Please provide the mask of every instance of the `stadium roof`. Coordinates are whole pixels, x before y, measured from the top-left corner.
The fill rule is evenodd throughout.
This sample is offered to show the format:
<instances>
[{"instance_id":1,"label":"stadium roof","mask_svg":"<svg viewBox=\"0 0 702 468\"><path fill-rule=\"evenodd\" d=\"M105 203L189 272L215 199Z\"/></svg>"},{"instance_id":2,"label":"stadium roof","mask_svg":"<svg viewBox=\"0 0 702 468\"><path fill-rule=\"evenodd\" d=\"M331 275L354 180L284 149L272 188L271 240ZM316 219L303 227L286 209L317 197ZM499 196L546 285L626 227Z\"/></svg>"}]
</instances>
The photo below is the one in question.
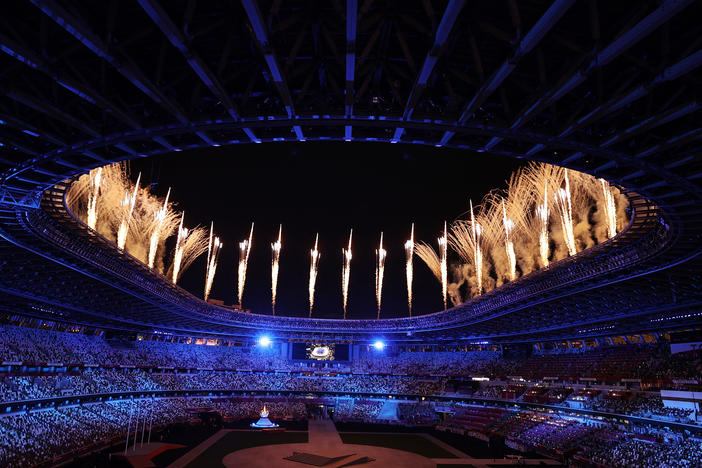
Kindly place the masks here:
<instances>
[{"instance_id":1,"label":"stadium roof","mask_svg":"<svg viewBox=\"0 0 702 468\"><path fill-rule=\"evenodd\" d=\"M8 310L50 317L48 304L71 319L121 326L179 328L222 333L246 333L223 321L200 319L122 279L111 269L62 250L38 226L79 236L61 208L60 192L44 195L55 184L106 163L197 147L282 141L351 140L444 146L542 161L583 171L616 183L644 206L657 205L657 224L631 230L621 248L649 239L651 256L614 269L611 250L592 262L609 265L587 282L560 284L558 293L498 307L499 311L475 321L452 322L446 331L411 322L408 326L438 339L513 336L574 336L581 330L613 326L623 329L642 329L674 315L678 324L699 323L700 221L702 166L699 123L702 53L702 4L690 0L597 2L553 1L331 1L209 1L169 2L154 0L99 3L76 0L32 0L12 2L0 20L0 236L3 301ZM129 264L132 274L147 278L149 274ZM363 334L362 327L344 336Z\"/></svg>"}]
</instances>

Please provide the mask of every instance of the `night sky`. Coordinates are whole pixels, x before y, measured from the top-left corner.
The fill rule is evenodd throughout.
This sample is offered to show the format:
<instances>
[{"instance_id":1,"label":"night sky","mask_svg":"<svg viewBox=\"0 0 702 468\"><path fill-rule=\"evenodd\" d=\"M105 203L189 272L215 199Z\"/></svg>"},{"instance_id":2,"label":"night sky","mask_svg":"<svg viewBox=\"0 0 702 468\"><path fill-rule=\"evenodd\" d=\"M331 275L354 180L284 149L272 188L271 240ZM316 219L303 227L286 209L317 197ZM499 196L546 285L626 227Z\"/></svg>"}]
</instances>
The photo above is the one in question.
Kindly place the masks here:
<instances>
[{"instance_id":1,"label":"night sky","mask_svg":"<svg viewBox=\"0 0 702 468\"><path fill-rule=\"evenodd\" d=\"M186 210L186 226L215 224L215 231L224 244L210 297L232 304L236 302L236 275L239 242L247 237L251 222L255 222L253 246L250 257L243 305L256 313L271 314L271 243L277 238L278 224L283 223L283 240L276 311L277 315L307 316L308 312L308 279L310 254L316 231L320 236L320 260L314 316L339 318L343 314L341 292L342 248L347 244L350 227L354 230L348 313L348 318L371 318L376 317L374 263L380 232L384 231L384 247L388 250L381 317L407 316L404 242L409 238L410 224L415 223L415 239L430 242L434 247L445 220L451 221L466 214L469 197L476 201L493 188L503 188L510 173L522 163L517 160L500 156L439 148L376 143L329 142L325 143L299 143L249 144L178 152L131 162L132 179L141 171L143 182L151 182L155 193L164 197L169 186L178 210ZM442 308L440 285L423 262L415 256L414 314L436 312ZM205 265L204 255L184 273L179 284L197 296L202 297Z\"/></svg>"}]
</instances>

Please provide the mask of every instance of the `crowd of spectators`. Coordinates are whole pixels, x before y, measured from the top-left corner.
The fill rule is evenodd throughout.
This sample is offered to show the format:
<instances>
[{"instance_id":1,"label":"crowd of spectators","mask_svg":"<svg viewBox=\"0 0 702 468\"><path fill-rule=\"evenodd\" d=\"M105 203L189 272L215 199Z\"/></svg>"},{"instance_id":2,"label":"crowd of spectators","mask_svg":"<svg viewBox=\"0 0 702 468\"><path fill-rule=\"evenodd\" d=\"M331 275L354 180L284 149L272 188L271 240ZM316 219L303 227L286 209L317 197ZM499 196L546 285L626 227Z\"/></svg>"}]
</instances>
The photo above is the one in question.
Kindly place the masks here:
<instances>
[{"instance_id":1,"label":"crowd of spectators","mask_svg":"<svg viewBox=\"0 0 702 468\"><path fill-rule=\"evenodd\" d=\"M335 399L335 419L362 422L377 422L386 404L397 405L396 423L414 425L438 425L439 413L451 414L439 427L475 436L500 433L516 448L545 452L557 457L569 457L615 467L677 466L695 467L702 456L702 441L667 431L641 430L627 433L622 427L616 428L613 423L603 430L605 423L582 417L566 417L529 410L516 410L461 404L438 407L432 402L399 402L395 404L392 400L342 397ZM225 420L256 419L264 403L275 420L296 420L308 417L307 400L283 397L210 397L175 397L108 401L11 414L0 418L0 466L29 466L46 461L57 461L72 453L76 453L124 438L129 427L132 435L136 426L147 435L150 426L159 427L178 422L196 422L200 412L217 411Z\"/></svg>"},{"instance_id":2,"label":"crowd of spectators","mask_svg":"<svg viewBox=\"0 0 702 468\"><path fill-rule=\"evenodd\" d=\"M246 390L276 392L292 391L311 392L374 393L385 394L437 395L444 392L445 379L438 378L420 380L405 376L353 375L336 376L265 372L210 372L204 371L193 373L152 373L138 369L114 369L91 368L69 375L6 377L0 378L0 400L6 402L74 395L82 395L136 391L177 390L202 390L241 391Z\"/></svg>"},{"instance_id":3,"label":"crowd of spectators","mask_svg":"<svg viewBox=\"0 0 702 468\"><path fill-rule=\"evenodd\" d=\"M652 418L666 418L680 422L690 422L690 416L694 413L693 409L670 407L665 406L660 394L642 392L636 393L627 392L625 397L621 398L608 398L606 393L601 398L589 400L583 407L594 410Z\"/></svg>"},{"instance_id":4,"label":"crowd of spectators","mask_svg":"<svg viewBox=\"0 0 702 468\"><path fill-rule=\"evenodd\" d=\"M603 431L580 443L584 449L581 458L587 462L614 468L646 468L650 467L671 468L692 468L699 467L702 459L702 440L687 436L678 436L663 440L650 437L643 438L607 431Z\"/></svg>"},{"instance_id":5,"label":"crowd of spectators","mask_svg":"<svg viewBox=\"0 0 702 468\"><path fill-rule=\"evenodd\" d=\"M359 399L341 399L338 401L343 401L342 405L337 405L334 415L335 419L340 420L368 422L372 422L376 421L385 403L383 400Z\"/></svg>"},{"instance_id":6,"label":"crowd of spectators","mask_svg":"<svg viewBox=\"0 0 702 468\"><path fill-rule=\"evenodd\" d=\"M512 401L521 401L613 413L692 424L696 423L696 417L694 409L669 406L665 405L660 392L633 391L627 390L611 390L603 392L603 390L583 387L576 390L573 386L535 384L530 386L524 385L515 385L495 384L490 382L476 388L470 395L474 398Z\"/></svg>"},{"instance_id":7,"label":"crowd of spectators","mask_svg":"<svg viewBox=\"0 0 702 468\"><path fill-rule=\"evenodd\" d=\"M507 375L510 364L501 359L501 353L495 351L439 352L409 352L405 351L394 354L385 359L378 359L378 355L363 355L352 362L352 371L359 373L399 374L420 376L431 375L453 376L470 375Z\"/></svg>"},{"instance_id":8,"label":"crowd of spectators","mask_svg":"<svg viewBox=\"0 0 702 468\"><path fill-rule=\"evenodd\" d=\"M197 414L202 411L214 410L230 420L247 419L256 419L264 403L277 420L298 420L306 417L306 404L302 400L225 399L181 398L163 398L159 399L125 400L111 401L12 414L0 418L0 466L26 467L49 461L55 461L65 456L124 438L128 429L132 435L137 427L137 446L141 443L142 431L146 439L150 428L156 428L179 422L196 422ZM134 440L130 437L130 447Z\"/></svg>"},{"instance_id":9,"label":"crowd of spectators","mask_svg":"<svg viewBox=\"0 0 702 468\"><path fill-rule=\"evenodd\" d=\"M666 407L659 393L623 390L613 397L612 392L582 388L582 384L552 383L555 377L593 376L604 381L645 376L669 379L700 379L702 351L696 350L672 356L659 345L625 346L559 354L541 354L510 360L493 351L429 352L389 352L381 359L374 353L363 353L351 362L322 367L301 365L269 350L231 346L212 346L170 342L109 340L102 337L1 325L0 356L7 372L0 376L0 401L7 402L69 396L140 391L264 391L275 395L266 405L278 419L301 419L308 414L305 402L283 396L286 392L338 393L334 417L341 420L374 421L387 412L382 395L443 395L452 384L469 385L473 398L544 403L566 407L576 401L581 408L689 423L692 410ZM257 418L262 399L225 397L188 398L176 397L138 401L109 401L10 414L0 418L0 466L26 466L89 446L95 442L123 438L127 429L125 422L141 418L143 428L147 415L155 427L191 420L196 406L214 409L226 419ZM510 411L489 407L457 406L443 427L469 434L497 432L521 447L560 454L577 452L584 459L610 466L666 466L676 461L674 445L683 466L694 466L701 455L699 440L688 438L664 442L659 435L646 440L596 426L575 418L561 418L534 411ZM400 402L397 406L396 422L412 425L437 425L439 413L431 402ZM542 380L535 384L516 379L476 383L470 376L524 376Z\"/></svg>"},{"instance_id":10,"label":"crowd of spectators","mask_svg":"<svg viewBox=\"0 0 702 468\"><path fill-rule=\"evenodd\" d=\"M215 346L157 341L139 341L107 340L100 336L90 336L77 333L61 332L5 325L0 325L0 329L3 339L0 343L0 361L9 362L64 364L65 365L75 364L108 366L131 365L137 364L141 367L173 367L215 369L288 370L292 367L290 362L273 353L267 352L259 352L255 349L231 346Z\"/></svg>"},{"instance_id":11,"label":"crowd of spectators","mask_svg":"<svg viewBox=\"0 0 702 468\"><path fill-rule=\"evenodd\" d=\"M438 415L434 408L433 404L424 402L420 403L399 403L397 409L397 417L400 422L407 425L430 426L436 425L439 421Z\"/></svg>"},{"instance_id":12,"label":"crowd of spectators","mask_svg":"<svg viewBox=\"0 0 702 468\"><path fill-rule=\"evenodd\" d=\"M498 351L482 351L426 352L417 351L389 352L379 359L377 353L363 353L347 363L334 363L334 370L344 373L397 374L416 376L479 376L492 377L519 376L530 379L553 378L595 378L605 381L615 382L622 378L637 379L698 379L702 374L702 349L672 355L665 344L655 343L638 345L632 344L568 350L564 352L541 352L528 357L507 359ZM0 343L0 361L31 363L60 363L64 365L98 365L104 367L135 365L145 368L165 367L207 369L295 371L309 370L309 364L292 361L271 350L238 346L200 344L142 340L128 341L81 334L4 325L0 325L3 339Z\"/></svg>"},{"instance_id":13,"label":"crowd of spectators","mask_svg":"<svg viewBox=\"0 0 702 468\"><path fill-rule=\"evenodd\" d=\"M444 430L458 431L475 436L493 434L504 436L510 446L524 450L535 450L562 459L569 458L572 466L591 465L621 468L671 467L699 467L702 459L702 440L685 433L679 433L640 425L628 431L625 427L586 418L566 417L531 410L509 411L486 407L456 405L453 414L438 427Z\"/></svg>"},{"instance_id":14,"label":"crowd of spectators","mask_svg":"<svg viewBox=\"0 0 702 468\"><path fill-rule=\"evenodd\" d=\"M523 447L560 454L573 450L579 442L587 437L592 429L580 420L569 418L556 417L536 412L527 411L523 412L511 413L511 417L502 423L494 429L506 437L518 441Z\"/></svg>"}]
</instances>

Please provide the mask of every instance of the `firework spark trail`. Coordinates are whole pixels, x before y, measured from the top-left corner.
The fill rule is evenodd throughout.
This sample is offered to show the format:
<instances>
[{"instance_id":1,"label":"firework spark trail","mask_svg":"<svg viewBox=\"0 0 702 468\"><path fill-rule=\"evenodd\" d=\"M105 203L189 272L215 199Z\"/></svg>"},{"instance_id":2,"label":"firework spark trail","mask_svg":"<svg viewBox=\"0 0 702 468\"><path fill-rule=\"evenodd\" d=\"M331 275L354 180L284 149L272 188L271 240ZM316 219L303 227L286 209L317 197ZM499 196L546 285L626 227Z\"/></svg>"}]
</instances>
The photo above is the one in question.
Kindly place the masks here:
<instances>
[{"instance_id":1,"label":"firework spark trail","mask_svg":"<svg viewBox=\"0 0 702 468\"><path fill-rule=\"evenodd\" d=\"M206 279L204 295L205 302L209 297L216 270L218 258L223 245L220 241L219 237L214 236L213 231L213 225L212 223L209 240L207 262Z\"/></svg>"},{"instance_id":2,"label":"firework spark trail","mask_svg":"<svg viewBox=\"0 0 702 468\"><path fill-rule=\"evenodd\" d=\"M441 272L442 294L443 298L444 310L446 310L447 306L447 295L448 281L447 258L448 235L447 230L447 225L445 221L444 226L444 231L443 236L437 239L439 247L440 255Z\"/></svg>"},{"instance_id":3,"label":"firework spark trail","mask_svg":"<svg viewBox=\"0 0 702 468\"><path fill-rule=\"evenodd\" d=\"M548 203L548 182L544 181L544 197L543 204L539 204L536 208L536 215L539 221L539 226L540 230L539 235L539 250L542 266L545 267L549 265L549 239L548 226L550 214Z\"/></svg>"},{"instance_id":4,"label":"firework spark trail","mask_svg":"<svg viewBox=\"0 0 702 468\"><path fill-rule=\"evenodd\" d=\"M511 233L515 225L514 221L507 217L507 212L505 207L505 203L503 198L502 203L503 222L505 237L505 245L506 253L508 258L510 278L512 281L516 279L516 258L514 244L511 237Z\"/></svg>"},{"instance_id":5,"label":"firework spark trail","mask_svg":"<svg viewBox=\"0 0 702 468\"><path fill-rule=\"evenodd\" d=\"M190 229L183 227L183 220L182 218L177 232L176 249L173 262L168 271L167 276L172 278L173 282L176 284L182 274L197 258L208 250L208 238L207 231L200 226Z\"/></svg>"},{"instance_id":6,"label":"firework spark trail","mask_svg":"<svg viewBox=\"0 0 702 468\"><path fill-rule=\"evenodd\" d=\"M101 186L102 166L93 171L90 171L90 182L88 196L87 221L88 226L92 229L95 229L97 222L98 214L97 205Z\"/></svg>"},{"instance_id":7,"label":"firework spark trail","mask_svg":"<svg viewBox=\"0 0 702 468\"><path fill-rule=\"evenodd\" d=\"M483 290L482 278L483 260L483 255L481 245L481 241L483 230L482 225L476 222L473 209L472 200L470 202L471 226L471 230L473 249L473 258L476 274L478 295L482 294Z\"/></svg>"},{"instance_id":8,"label":"firework spark trail","mask_svg":"<svg viewBox=\"0 0 702 468\"><path fill-rule=\"evenodd\" d=\"M348 300L348 295L350 275L350 271L352 256L352 235L353 231L351 228L350 234L349 241L347 250L342 248L343 263L342 278L343 313L343 318L346 319L347 306Z\"/></svg>"},{"instance_id":9,"label":"firework spark trail","mask_svg":"<svg viewBox=\"0 0 702 468\"><path fill-rule=\"evenodd\" d=\"M205 285L207 285L207 279L209 274L209 270L210 260L212 254L213 232L213 222L211 222L211 226L210 230L207 250L206 271L205 281ZM207 294L207 286L205 286L206 296Z\"/></svg>"},{"instance_id":10,"label":"firework spark trail","mask_svg":"<svg viewBox=\"0 0 702 468\"><path fill-rule=\"evenodd\" d=\"M387 250L383 248L383 233L381 232L379 248L376 251L376 274L375 278L376 282L376 291L377 313L377 318L380 318L380 313L382 301L382 293L384 274L384 267L385 261L387 254Z\"/></svg>"},{"instance_id":11,"label":"firework spark trail","mask_svg":"<svg viewBox=\"0 0 702 468\"><path fill-rule=\"evenodd\" d=\"M243 295L249 256L252 245L254 223L252 223L249 238L239 243L239 253L238 276L238 297L239 305L242 306Z\"/></svg>"},{"instance_id":12,"label":"firework spark trail","mask_svg":"<svg viewBox=\"0 0 702 468\"><path fill-rule=\"evenodd\" d=\"M155 258L164 225L164 222L168 213L168 201L170 194L170 188L169 188L162 208L154 212L154 227L150 239L148 258L148 266L152 269L154 266Z\"/></svg>"},{"instance_id":13,"label":"firework spark trail","mask_svg":"<svg viewBox=\"0 0 702 468\"><path fill-rule=\"evenodd\" d=\"M279 230L279 235L277 241L271 244L272 253L271 276L271 283L272 305L272 314L275 315L275 311L277 292L277 288L279 269L279 264L280 254L282 246L282 225L280 225Z\"/></svg>"},{"instance_id":14,"label":"firework spark trail","mask_svg":"<svg viewBox=\"0 0 702 468\"><path fill-rule=\"evenodd\" d=\"M601 184L604 198L605 216L607 223L607 227L608 237L611 238L617 234L617 218L615 201L611 190L604 179L599 179Z\"/></svg>"},{"instance_id":15,"label":"firework spark trail","mask_svg":"<svg viewBox=\"0 0 702 468\"><path fill-rule=\"evenodd\" d=\"M409 312L410 318L412 315L412 295L413 273L413 261L415 244L414 239L414 223L412 223L411 231L411 235L410 239L405 242L406 262L406 276L407 286L408 302Z\"/></svg>"},{"instance_id":16,"label":"firework spark trail","mask_svg":"<svg viewBox=\"0 0 702 468\"><path fill-rule=\"evenodd\" d=\"M172 279L173 283L176 284L180 273L180 268L183 257L183 248L187 239L188 235L188 229L183 227L184 216L185 212L183 212L181 218L177 233L175 250L174 257Z\"/></svg>"},{"instance_id":17,"label":"firework spark trail","mask_svg":"<svg viewBox=\"0 0 702 468\"><path fill-rule=\"evenodd\" d=\"M573 216L571 200L571 194L567 168L565 171L565 188L559 188L555 196L556 204L557 209L562 228L564 240L568 249L569 255L574 256L577 252L575 242L573 226Z\"/></svg>"},{"instance_id":18,"label":"firework spark trail","mask_svg":"<svg viewBox=\"0 0 702 468\"><path fill-rule=\"evenodd\" d=\"M318 249L318 234L317 232L314 249L310 251L311 257L309 280L308 293L309 291L309 315L311 318L314 302L315 288L318 270L318 266L320 257L320 253Z\"/></svg>"},{"instance_id":19,"label":"firework spark trail","mask_svg":"<svg viewBox=\"0 0 702 468\"><path fill-rule=\"evenodd\" d=\"M139 189L141 173L139 173L133 193L130 195L128 191L125 191L125 197L120 204L123 209L122 218L118 231L117 240L117 244L120 249L124 250L128 234L129 227L136 202L138 191Z\"/></svg>"},{"instance_id":20,"label":"firework spark trail","mask_svg":"<svg viewBox=\"0 0 702 468\"><path fill-rule=\"evenodd\" d=\"M437 280L441 283L442 279L442 268L441 261L438 254L436 252L433 247L423 242L415 243L415 251L418 257L425 263Z\"/></svg>"},{"instance_id":21,"label":"firework spark trail","mask_svg":"<svg viewBox=\"0 0 702 468\"><path fill-rule=\"evenodd\" d=\"M482 293L482 233L483 229L481 224L476 222L471 201L470 212L470 219L466 220L459 220L452 224L451 233L449 239L450 245L466 264L472 264L474 268L472 274L464 279L469 280L475 277L475 289L471 288L472 295L476 296Z\"/></svg>"}]
</instances>

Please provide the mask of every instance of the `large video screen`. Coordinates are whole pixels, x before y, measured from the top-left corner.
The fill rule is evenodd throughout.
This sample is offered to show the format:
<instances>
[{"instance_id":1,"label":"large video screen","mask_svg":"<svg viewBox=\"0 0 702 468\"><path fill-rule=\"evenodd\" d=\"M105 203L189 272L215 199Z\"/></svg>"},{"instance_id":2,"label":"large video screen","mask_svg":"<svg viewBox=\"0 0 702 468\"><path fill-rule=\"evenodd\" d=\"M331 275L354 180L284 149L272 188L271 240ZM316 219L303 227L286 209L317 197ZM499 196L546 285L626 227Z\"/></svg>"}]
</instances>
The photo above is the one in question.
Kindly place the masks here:
<instances>
[{"instance_id":1,"label":"large video screen","mask_svg":"<svg viewBox=\"0 0 702 468\"><path fill-rule=\"evenodd\" d=\"M349 361L349 344L330 344L315 342L309 342L307 343L293 343L292 352L292 359L297 360L335 361Z\"/></svg>"}]
</instances>

